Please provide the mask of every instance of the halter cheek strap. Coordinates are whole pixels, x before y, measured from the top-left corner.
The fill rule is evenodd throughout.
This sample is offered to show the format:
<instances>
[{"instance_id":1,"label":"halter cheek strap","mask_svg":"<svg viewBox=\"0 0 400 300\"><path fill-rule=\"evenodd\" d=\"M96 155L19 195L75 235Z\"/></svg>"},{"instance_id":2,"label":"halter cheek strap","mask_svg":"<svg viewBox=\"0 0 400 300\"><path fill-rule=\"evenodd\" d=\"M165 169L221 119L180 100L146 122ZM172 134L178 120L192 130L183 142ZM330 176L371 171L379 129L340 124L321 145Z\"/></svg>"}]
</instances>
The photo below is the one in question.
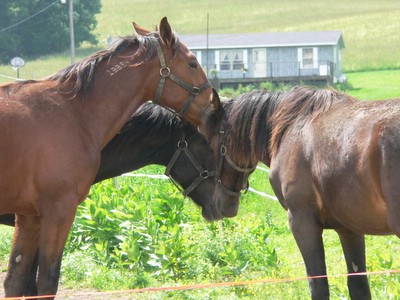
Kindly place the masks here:
<instances>
[{"instance_id":1,"label":"halter cheek strap","mask_svg":"<svg viewBox=\"0 0 400 300\"><path fill-rule=\"evenodd\" d=\"M231 196L240 197L241 191L236 192L229 189L224 185L221 178L222 168L225 160L234 170L238 172L243 173L242 184L242 190L247 191L248 187L248 178L251 172L255 170L257 166L247 168L243 168L236 165L227 153L227 149L224 143L225 136L224 123L224 119L221 124L220 133L220 142L219 140L220 148L220 159L218 165L217 182L221 189L226 193Z\"/></svg>"},{"instance_id":2,"label":"halter cheek strap","mask_svg":"<svg viewBox=\"0 0 400 300\"><path fill-rule=\"evenodd\" d=\"M165 171L165 175L168 176L177 188L182 191L183 194L185 197L189 195L202 181L208 178L216 175L216 171L210 171L203 169L199 162L191 152L188 147L188 143L185 139L185 135L183 133L181 138L177 144L177 149L171 159L167 166ZM185 154L189 160L199 173L198 177L183 191L180 188L171 177L170 173L175 164L177 160L181 154Z\"/></svg>"},{"instance_id":3,"label":"halter cheek strap","mask_svg":"<svg viewBox=\"0 0 400 300\"><path fill-rule=\"evenodd\" d=\"M199 87L195 87L190 85L184 81L178 78L172 74L170 68L166 64L164 56L161 47L159 43L157 43L157 54L161 65L160 72L161 77L158 86L155 98L152 103L159 104L161 97L163 91L166 79L168 78L174 82L185 90L189 92L190 94L184 105L181 110L178 114L179 116L183 116L188 110L191 104L195 99L197 95L212 86L209 81L208 81Z\"/></svg>"}]
</instances>

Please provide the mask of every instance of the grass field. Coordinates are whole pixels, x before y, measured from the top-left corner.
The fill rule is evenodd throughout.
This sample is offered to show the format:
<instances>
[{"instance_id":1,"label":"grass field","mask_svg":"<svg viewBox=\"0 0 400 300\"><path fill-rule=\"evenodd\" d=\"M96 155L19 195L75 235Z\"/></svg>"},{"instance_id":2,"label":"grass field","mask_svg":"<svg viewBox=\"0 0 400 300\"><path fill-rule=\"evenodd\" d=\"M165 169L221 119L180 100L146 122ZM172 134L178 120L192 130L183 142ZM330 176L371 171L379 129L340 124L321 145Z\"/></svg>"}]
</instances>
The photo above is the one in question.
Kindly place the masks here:
<instances>
[{"instance_id":1,"label":"grass field","mask_svg":"<svg viewBox=\"0 0 400 300\"><path fill-rule=\"evenodd\" d=\"M160 257L172 252L183 259L175 261L149 261L155 273L146 273L143 266L135 265L127 266L109 265L111 261L117 261L127 253L105 254L103 242L83 243L77 246L70 242L64 259L61 288L105 290L129 289L144 286L178 285L219 281L291 278L305 277L304 264L287 224L286 213L278 203L250 192L243 196L238 217L215 224L210 224L201 219L198 208L190 201L179 195L172 184L144 179L122 179L127 187L117 189L110 180L93 187L89 199L81 207L73 230L75 241L79 240L84 226L92 217L86 213L95 202L99 209L95 214L104 214L104 223L109 224L105 230L96 227L84 237L90 239L116 229L119 240L125 238L122 248L137 243L135 232L149 244L143 247L143 253L153 253ZM210 17L210 33L225 33L275 31L342 30L346 47L343 54L344 68L349 84L348 93L360 99L368 100L400 97L400 21L400 0L333 1L295 0L277 1L235 0L210 1L103 0L102 12L98 17L97 33L99 37L99 46L93 47L85 46L77 50L77 60L105 47L108 35L126 35L132 32L131 20L152 29L163 16L167 16L174 29L181 34L194 34L205 33L207 13ZM232 288L218 288L178 292L168 292L133 296L128 299L304 299L308 299L308 288L306 280L284 283L274 283ZM367 237L367 258L369 271L400 269L400 240L394 237ZM30 61L20 71L20 77L27 79L38 79L49 75L69 64L69 52L45 57ZM399 299L400 279L398 275L370 276L373 299ZM119 202L135 208L135 213L142 213L142 220L134 220L132 234L119 232L119 225L109 221L114 217L109 201ZM339 241L334 232L326 230L325 235L328 274L335 275L346 273ZM167 205L160 200L164 198L173 203L183 204L177 214L182 222L174 223L167 218L151 219L155 204ZM0 271L6 270L12 230L1 225L0 235ZM332 299L349 299L344 276L330 278ZM250 179L251 186L257 190L273 194L268 182L268 175L258 169ZM152 241L145 229L153 223L162 223L164 233L156 237L158 244ZM16 73L10 66L0 66L0 74L15 77ZM170 269L186 274L192 274L192 278L185 277L180 281L170 274ZM161 168L149 167L137 172L163 172ZM181 229L181 236L175 239L171 232ZM8 82L13 80L0 77L0 82ZM171 248L158 247L161 242ZM210 257L204 258L206 252Z\"/></svg>"},{"instance_id":2,"label":"grass field","mask_svg":"<svg viewBox=\"0 0 400 300\"><path fill-rule=\"evenodd\" d=\"M400 70L383 70L381 71L357 72L347 74L348 81L351 87L348 93L355 97L359 99L366 100L378 100L394 98L400 98Z\"/></svg>"},{"instance_id":3,"label":"grass field","mask_svg":"<svg viewBox=\"0 0 400 300\"><path fill-rule=\"evenodd\" d=\"M350 71L389 68L400 68L400 53L398 49L400 45L400 24L398 20L400 13L400 2L396 0L377 1L373 0L358 0L354 1L338 0L326 0L322 1L306 0L302 1L292 0L279 1L275 0L269 1L250 0L246 1L232 0L213 1L209 0L203 1L190 0L182 1L159 1L155 0L143 1L120 0L116 1L102 1L103 7L102 13L98 18L98 33L101 41L105 41L108 35L125 35L133 31L130 21L134 21L148 28L154 28L162 17L167 15L172 25L180 34L206 34L207 14L209 14L209 33L230 33L300 31L342 30L346 47L343 53L343 67L345 72Z\"/></svg>"},{"instance_id":4,"label":"grass field","mask_svg":"<svg viewBox=\"0 0 400 300\"><path fill-rule=\"evenodd\" d=\"M257 0L241 1L237 0L205 1L188 0L184 1L128 0L102 0L102 12L97 16L98 24L96 31L99 42L98 47L93 47L78 49L77 59L106 46L107 36L121 36L131 34L133 30L131 22L134 21L143 26L150 29L154 28L163 16L167 16L173 28L180 34L206 34L207 22L207 14L209 14L209 22L210 34L217 33L300 31L342 30L346 47L343 52L343 72L391 69L400 69L400 34L400 25L398 18L400 11L400 2L396 0L375 1L371 0L360 1L330 0L321 1L307 0L301 1L291 0L279 1L275 0L266 2ZM41 78L69 65L69 52L63 54L47 57L32 61L27 61L27 65L20 70L22 79ZM15 76L16 72L9 66L0 66L0 75ZM0 77L0 82L8 81Z\"/></svg>"},{"instance_id":5,"label":"grass field","mask_svg":"<svg viewBox=\"0 0 400 300\"><path fill-rule=\"evenodd\" d=\"M76 60L105 47L108 35L114 36L131 34L133 30L130 22L134 21L148 28L154 28L163 16L168 16L173 27L179 34L200 34L206 32L207 14L210 20L210 33L224 33L276 31L339 30L343 31L346 48L343 53L343 67L353 89L348 92L359 99L381 99L399 97L399 72L395 70L400 68L400 34L400 24L397 20L400 10L400 2L396 0L376 1L371 0L361 1L328 0L321 2L307 0L299 2L294 0L262 2L253 0L245 1L196 1L192 0L182 1L142 1L120 0L114 1L104 0L101 14L97 15L98 25L96 31L100 44L95 47L85 45L77 51ZM26 79L39 79L54 73L69 64L69 51L62 54L43 57L28 62L20 71L20 77ZM9 66L0 65L0 75L16 77L16 71ZM0 83L13 81L11 78L0 77ZM224 19L218 12L223 9ZM376 69L380 72L368 72Z\"/></svg>"}]
</instances>

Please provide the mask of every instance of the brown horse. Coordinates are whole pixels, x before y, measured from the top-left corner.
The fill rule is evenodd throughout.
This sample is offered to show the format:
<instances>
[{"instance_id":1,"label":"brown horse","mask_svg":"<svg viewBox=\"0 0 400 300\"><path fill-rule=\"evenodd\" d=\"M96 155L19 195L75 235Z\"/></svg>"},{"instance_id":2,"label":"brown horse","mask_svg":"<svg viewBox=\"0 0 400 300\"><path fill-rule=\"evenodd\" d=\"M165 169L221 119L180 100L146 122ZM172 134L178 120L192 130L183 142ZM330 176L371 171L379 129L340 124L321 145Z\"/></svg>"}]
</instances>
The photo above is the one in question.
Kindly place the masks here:
<instances>
[{"instance_id":1,"label":"brown horse","mask_svg":"<svg viewBox=\"0 0 400 300\"><path fill-rule=\"evenodd\" d=\"M212 140L211 145L216 153L225 153L235 165L250 169L260 161L270 166L270 182L281 204L288 212L289 224L304 260L308 276L326 275L326 269L322 233L324 229L333 229L338 233L342 245L349 274L366 271L365 246L364 234L381 235L394 234L400 237L400 159L400 99L380 101L361 101L333 90L321 90L298 87L286 92L254 91L222 104L223 110L216 94L214 102L217 113L209 117L205 135ZM367 275L348 276L348 287L351 299L371 299ZM229 189L238 189L242 185L244 174L234 170L229 163L223 163L219 171L221 180ZM309 278L312 299L329 299L328 279L324 278ZM223 211L227 209L234 215L238 203L216 198Z\"/></svg>"},{"instance_id":2,"label":"brown horse","mask_svg":"<svg viewBox=\"0 0 400 300\"><path fill-rule=\"evenodd\" d=\"M144 103L120 131L106 146L101 153L101 162L94 183L129 172L150 164L157 164L167 166L165 173L182 186L184 196L188 196L201 207L203 217L210 221L221 218L215 207L213 196L215 188L215 169L216 165L213 153L204 137L192 126L168 110L150 103ZM32 268L30 281L26 289L25 295L37 295L36 281L37 269L37 255ZM13 213L6 215L0 215L0 224L15 226L15 217Z\"/></svg>"},{"instance_id":3,"label":"brown horse","mask_svg":"<svg viewBox=\"0 0 400 300\"><path fill-rule=\"evenodd\" d=\"M6 296L22 296L29 277L29 272L35 253L39 250L39 269L37 283L39 295L49 294L54 295L57 290L63 248L75 215L77 206L85 199L99 167L101 150L121 128L141 104L152 99L175 110L196 125L201 125L201 121L209 107L211 92L207 78L194 56L178 39L165 18L162 18L158 32L151 33L134 24L138 35L122 39L108 49L96 53L44 80L20 82L0 86L0 191L0 214L16 213L16 224L7 276L4 285Z\"/></svg>"}]
</instances>

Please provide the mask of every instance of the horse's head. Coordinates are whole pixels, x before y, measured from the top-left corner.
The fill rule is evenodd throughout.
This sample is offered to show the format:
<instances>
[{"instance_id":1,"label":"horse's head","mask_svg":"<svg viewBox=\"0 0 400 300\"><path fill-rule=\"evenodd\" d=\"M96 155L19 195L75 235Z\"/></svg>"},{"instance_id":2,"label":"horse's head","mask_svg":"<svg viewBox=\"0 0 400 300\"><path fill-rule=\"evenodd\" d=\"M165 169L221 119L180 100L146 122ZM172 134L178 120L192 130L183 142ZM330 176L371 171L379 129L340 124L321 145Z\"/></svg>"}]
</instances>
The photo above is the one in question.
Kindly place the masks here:
<instances>
[{"instance_id":1,"label":"horse's head","mask_svg":"<svg viewBox=\"0 0 400 300\"><path fill-rule=\"evenodd\" d=\"M209 111L212 92L211 86L201 66L198 62L195 56L185 45L181 43L178 37L171 28L165 16L161 21L157 32L151 33L134 23L134 27L138 35L144 38L152 38L156 37L157 42L154 44L156 49L158 58L154 59L154 66L155 70L147 80L153 80L157 87L154 95L153 102L173 109L196 126L201 125L204 121L204 117Z\"/></svg>"},{"instance_id":2,"label":"horse's head","mask_svg":"<svg viewBox=\"0 0 400 300\"><path fill-rule=\"evenodd\" d=\"M180 130L179 137L176 141L176 150L168 164L165 173L179 183L183 188L183 194L190 197L197 204L202 207L202 214L204 218L210 221L222 219L222 217L213 198L216 185L215 177L216 173L216 164L214 156L207 142L201 134L188 123L184 122L182 130Z\"/></svg>"},{"instance_id":3,"label":"horse's head","mask_svg":"<svg viewBox=\"0 0 400 300\"><path fill-rule=\"evenodd\" d=\"M234 129L229 126L225 108L223 102L222 104L217 93L214 89L212 101L213 111L207 118L204 129L201 130L202 133L210 143L212 149L216 158L217 164L217 184L214 196L214 200L223 217L233 217L237 215L241 191L248 188L248 177L255 169L255 167L241 167L234 161L241 161L236 159L235 147L230 136Z\"/></svg>"}]
</instances>

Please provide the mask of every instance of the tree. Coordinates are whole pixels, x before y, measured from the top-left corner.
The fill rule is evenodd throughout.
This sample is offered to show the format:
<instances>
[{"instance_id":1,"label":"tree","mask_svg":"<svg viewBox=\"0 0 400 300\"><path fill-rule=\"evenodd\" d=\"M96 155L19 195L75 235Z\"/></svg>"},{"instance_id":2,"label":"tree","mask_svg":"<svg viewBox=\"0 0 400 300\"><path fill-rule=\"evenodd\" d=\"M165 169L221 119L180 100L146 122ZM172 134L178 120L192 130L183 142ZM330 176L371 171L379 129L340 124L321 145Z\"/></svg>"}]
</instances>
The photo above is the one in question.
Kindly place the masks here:
<instances>
[{"instance_id":1,"label":"tree","mask_svg":"<svg viewBox=\"0 0 400 300\"><path fill-rule=\"evenodd\" d=\"M60 0L0 0L0 63L9 63L11 58L15 56L20 56L28 58L32 58L42 55L61 52L69 48L70 44L69 31L69 15L68 4L62 4ZM100 0L74 0L74 22L75 44L78 48L82 42L86 41L92 44L97 44L97 39L93 32L97 24L95 15L100 12L101 6Z\"/></svg>"}]
</instances>

